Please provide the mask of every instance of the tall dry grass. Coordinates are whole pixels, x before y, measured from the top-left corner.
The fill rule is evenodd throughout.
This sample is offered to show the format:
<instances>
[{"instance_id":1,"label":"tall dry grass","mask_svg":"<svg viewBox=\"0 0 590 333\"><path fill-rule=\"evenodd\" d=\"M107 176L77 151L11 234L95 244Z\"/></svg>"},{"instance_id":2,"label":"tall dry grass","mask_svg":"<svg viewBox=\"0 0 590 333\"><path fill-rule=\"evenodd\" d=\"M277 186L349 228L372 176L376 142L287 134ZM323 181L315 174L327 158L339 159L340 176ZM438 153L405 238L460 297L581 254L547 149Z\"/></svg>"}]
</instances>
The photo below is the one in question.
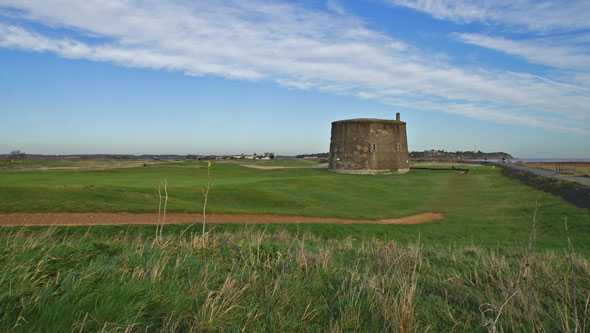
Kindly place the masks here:
<instances>
[{"instance_id":1,"label":"tall dry grass","mask_svg":"<svg viewBox=\"0 0 590 333\"><path fill-rule=\"evenodd\" d=\"M508 249L487 249L472 245L465 247L441 247L415 243L403 244L378 240L360 241L349 238L341 241L321 239L308 234L293 234L283 230L271 233L245 228L235 231L188 234L180 240L171 229L161 242L153 243L153 234L120 229L110 233L100 233L98 228L47 228L34 231L26 228L13 228L0 238L2 274L0 278L0 330L30 331L41 330L68 331L204 331L233 330L260 331L384 331L388 332L485 331L585 332L589 330L590 261L574 252L535 251L533 245Z\"/></svg>"}]
</instances>

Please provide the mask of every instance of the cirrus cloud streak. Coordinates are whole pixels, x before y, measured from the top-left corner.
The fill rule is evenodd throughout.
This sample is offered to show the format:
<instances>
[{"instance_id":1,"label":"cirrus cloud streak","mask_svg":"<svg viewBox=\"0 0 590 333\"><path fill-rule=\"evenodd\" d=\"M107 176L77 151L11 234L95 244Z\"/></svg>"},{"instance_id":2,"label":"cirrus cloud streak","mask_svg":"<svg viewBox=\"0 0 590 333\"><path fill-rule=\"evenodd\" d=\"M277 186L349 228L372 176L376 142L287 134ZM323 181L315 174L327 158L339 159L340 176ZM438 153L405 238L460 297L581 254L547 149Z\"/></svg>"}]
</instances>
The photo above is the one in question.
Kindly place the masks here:
<instances>
[{"instance_id":1,"label":"cirrus cloud streak","mask_svg":"<svg viewBox=\"0 0 590 333\"><path fill-rule=\"evenodd\" d=\"M62 57L114 63L121 66L177 71L196 76L213 75L231 79L254 81L272 81L284 86L348 94L374 99L388 104L415 109L443 111L491 121L543 128L553 131L568 131L586 135L590 134L590 90L583 85L555 80L530 74L451 65L403 41L370 29L361 19L345 15L343 10L338 13L307 9L297 5L254 0L217 3L182 1L108 1L92 0L73 2L62 0L39 1L25 0L0 0L0 12L6 19L0 21L0 47L37 52L51 52Z\"/></svg>"}]
</instances>

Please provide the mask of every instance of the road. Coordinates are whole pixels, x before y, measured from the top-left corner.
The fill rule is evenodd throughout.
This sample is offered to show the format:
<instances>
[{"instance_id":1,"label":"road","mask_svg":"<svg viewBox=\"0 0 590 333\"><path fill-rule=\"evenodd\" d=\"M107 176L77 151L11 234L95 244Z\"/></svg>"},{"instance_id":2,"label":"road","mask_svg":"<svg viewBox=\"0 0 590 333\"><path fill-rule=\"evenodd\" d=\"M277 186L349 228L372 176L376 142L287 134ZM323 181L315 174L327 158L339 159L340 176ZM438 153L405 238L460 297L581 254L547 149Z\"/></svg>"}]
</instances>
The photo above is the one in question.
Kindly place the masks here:
<instances>
[{"instance_id":1,"label":"road","mask_svg":"<svg viewBox=\"0 0 590 333\"><path fill-rule=\"evenodd\" d=\"M521 170L530 172L540 176L559 179L565 180L578 183L586 186L590 186L590 178L586 177L582 177L562 175L558 174L553 171L540 169L512 164L502 164L502 166Z\"/></svg>"}]
</instances>

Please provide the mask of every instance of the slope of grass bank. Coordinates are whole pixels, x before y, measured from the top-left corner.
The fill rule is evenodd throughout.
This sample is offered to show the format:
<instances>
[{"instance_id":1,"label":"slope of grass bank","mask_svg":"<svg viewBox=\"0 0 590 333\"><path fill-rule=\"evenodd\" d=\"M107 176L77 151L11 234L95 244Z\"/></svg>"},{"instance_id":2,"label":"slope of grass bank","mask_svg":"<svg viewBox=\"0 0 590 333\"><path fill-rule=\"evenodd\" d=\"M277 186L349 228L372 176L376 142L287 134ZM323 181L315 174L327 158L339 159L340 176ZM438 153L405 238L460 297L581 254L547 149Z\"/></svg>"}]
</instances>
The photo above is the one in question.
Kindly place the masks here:
<instances>
[{"instance_id":1,"label":"slope of grass bank","mask_svg":"<svg viewBox=\"0 0 590 333\"><path fill-rule=\"evenodd\" d=\"M219 330L238 331L244 328L250 331L486 331L495 328L501 331L573 331L574 327L590 328L588 302L590 283L590 262L584 257L572 255L573 270L565 250L547 251L529 250L527 237L516 247L490 250L475 246L437 246L372 239L361 241L350 238L325 240L306 233L293 233L280 229L272 231L243 226L233 230L217 228L205 238L190 235L178 240L178 229L167 227L163 243L153 243L155 227L86 227L6 228L0 237L0 331L110 331L131 329L138 331L190 331Z\"/></svg>"},{"instance_id":2,"label":"slope of grass bank","mask_svg":"<svg viewBox=\"0 0 590 333\"><path fill-rule=\"evenodd\" d=\"M579 183L566 180L538 175L530 170L524 170L518 169L509 165L503 166L502 175L519 180L528 185L563 198L565 200L582 209L590 209L590 186L584 185Z\"/></svg>"}]
</instances>

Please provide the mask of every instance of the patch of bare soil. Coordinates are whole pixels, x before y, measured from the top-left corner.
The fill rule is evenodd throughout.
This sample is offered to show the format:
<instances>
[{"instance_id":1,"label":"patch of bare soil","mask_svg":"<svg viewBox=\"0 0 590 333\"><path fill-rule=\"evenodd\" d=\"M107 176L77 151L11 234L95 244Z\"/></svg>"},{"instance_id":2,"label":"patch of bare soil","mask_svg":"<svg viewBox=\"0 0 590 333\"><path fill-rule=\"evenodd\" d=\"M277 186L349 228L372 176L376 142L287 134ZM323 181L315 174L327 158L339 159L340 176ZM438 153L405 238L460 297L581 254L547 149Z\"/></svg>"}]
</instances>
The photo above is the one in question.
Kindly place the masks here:
<instances>
[{"instance_id":1,"label":"patch of bare soil","mask_svg":"<svg viewBox=\"0 0 590 333\"><path fill-rule=\"evenodd\" d=\"M42 214L22 213L0 214L0 226L42 226L61 225L65 226L88 225L124 225L128 224L151 225L156 224L158 219L157 214L124 214L102 213L46 213ZM377 224L417 224L431 222L444 218L444 214L429 212L401 218L378 220L361 220L326 218L270 215L207 215L207 223L237 223L252 224L257 223L266 224L271 223L276 224L299 223L331 223L354 224L360 223ZM167 214L165 224L179 224L202 223L202 214Z\"/></svg>"},{"instance_id":2,"label":"patch of bare soil","mask_svg":"<svg viewBox=\"0 0 590 333\"><path fill-rule=\"evenodd\" d=\"M256 169L265 170L286 169L293 169L314 168L326 168L328 167L328 163L324 163L320 164L307 166L294 166L290 167L284 166L268 166L252 164L239 164L245 167Z\"/></svg>"},{"instance_id":3,"label":"patch of bare soil","mask_svg":"<svg viewBox=\"0 0 590 333\"><path fill-rule=\"evenodd\" d=\"M423 223L432 222L444 218L444 214L438 213L429 212L427 213L418 214L401 218L393 219L387 219L376 221L377 223L382 224L419 224Z\"/></svg>"}]
</instances>

